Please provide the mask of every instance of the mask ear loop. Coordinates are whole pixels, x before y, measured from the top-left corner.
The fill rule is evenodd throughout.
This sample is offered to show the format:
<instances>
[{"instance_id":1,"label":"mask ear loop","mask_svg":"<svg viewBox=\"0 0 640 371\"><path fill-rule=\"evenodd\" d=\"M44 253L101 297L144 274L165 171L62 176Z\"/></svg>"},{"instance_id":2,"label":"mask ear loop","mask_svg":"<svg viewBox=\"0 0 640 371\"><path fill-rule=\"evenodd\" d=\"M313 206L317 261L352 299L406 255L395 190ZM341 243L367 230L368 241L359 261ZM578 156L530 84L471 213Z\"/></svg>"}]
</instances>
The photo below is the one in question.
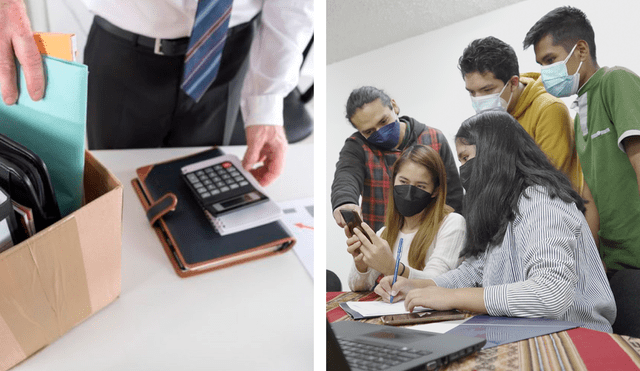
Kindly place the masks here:
<instances>
[{"instance_id":1,"label":"mask ear loop","mask_svg":"<svg viewBox=\"0 0 640 371\"><path fill-rule=\"evenodd\" d=\"M509 105L513 95L513 91L511 91L511 94L508 101L507 102L505 109L509 110L508 109ZM501 95L504 90L505 89L507 85L511 85L510 79L505 86L504 88L503 86L502 92L499 94Z\"/></svg>"},{"instance_id":2,"label":"mask ear loop","mask_svg":"<svg viewBox=\"0 0 640 371\"><path fill-rule=\"evenodd\" d=\"M568 60L573 54L573 53L575 50L577 46L577 43L576 43L563 62L566 66L566 64Z\"/></svg>"}]
</instances>

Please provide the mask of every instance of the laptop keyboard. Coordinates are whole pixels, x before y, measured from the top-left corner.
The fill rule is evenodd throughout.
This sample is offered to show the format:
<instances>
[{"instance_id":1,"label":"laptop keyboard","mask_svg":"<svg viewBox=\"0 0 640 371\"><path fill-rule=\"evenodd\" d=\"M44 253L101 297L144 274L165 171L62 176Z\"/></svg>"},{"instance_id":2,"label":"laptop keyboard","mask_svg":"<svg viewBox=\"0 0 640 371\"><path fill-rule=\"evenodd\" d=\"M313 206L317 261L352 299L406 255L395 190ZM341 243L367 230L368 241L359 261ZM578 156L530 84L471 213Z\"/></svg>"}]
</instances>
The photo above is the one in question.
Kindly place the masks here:
<instances>
[{"instance_id":1,"label":"laptop keyboard","mask_svg":"<svg viewBox=\"0 0 640 371\"><path fill-rule=\"evenodd\" d=\"M351 367L366 370L383 370L406 362L432 353L429 351L419 351L410 348L385 345L374 345L346 340L338 337L338 341L348 362Z\"/></svg>"}]
</instances>

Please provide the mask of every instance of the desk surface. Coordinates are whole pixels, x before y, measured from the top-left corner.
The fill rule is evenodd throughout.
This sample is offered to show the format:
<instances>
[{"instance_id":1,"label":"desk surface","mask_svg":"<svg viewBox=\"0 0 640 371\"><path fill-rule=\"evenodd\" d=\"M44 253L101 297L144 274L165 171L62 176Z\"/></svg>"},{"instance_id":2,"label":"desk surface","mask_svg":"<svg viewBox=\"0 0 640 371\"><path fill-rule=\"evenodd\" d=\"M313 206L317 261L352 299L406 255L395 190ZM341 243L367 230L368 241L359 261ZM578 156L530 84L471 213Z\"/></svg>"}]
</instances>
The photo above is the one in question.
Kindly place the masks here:
<instances>
[{"instance_id":1,"label":"desk surface","mask_svg":"<svg viewBox=\"0 0 640 371\"><path fill-rule=\"evenodd\" d=\"M14 370L196 370L211 369L222 370L249 369L300 370L313 369L313 282L293 251L252 262L183 279L176 275L155 234L149 225L142 207L130 184L138 167L199 151L204 148L95 151L96 156L124 185L122 252L122 291L118 299L33 356L16 366ZM276 201L312 197L313 188L313 144L295 144L290 146L284 174L265 190ZM221 148L242 158L245 146Z\"/></svg>"},{"instance_id":2,"label":"desk surface","mask_svg":"<svg viewBox=\"0 0 640 371\"><path fill-rule=\"evenodd\" d=\"M640 339L612 334L581 328L550 334L482 350L448 365L443 370L586 370L638 370L640 366ZM352 320L339 306L340 302L381 300L377 294L368 292L346 292L344 293L327 293L326 315L329 322ZM382 325L381 318L373 318L362 321Z\"/></svg>"}]
</instances>

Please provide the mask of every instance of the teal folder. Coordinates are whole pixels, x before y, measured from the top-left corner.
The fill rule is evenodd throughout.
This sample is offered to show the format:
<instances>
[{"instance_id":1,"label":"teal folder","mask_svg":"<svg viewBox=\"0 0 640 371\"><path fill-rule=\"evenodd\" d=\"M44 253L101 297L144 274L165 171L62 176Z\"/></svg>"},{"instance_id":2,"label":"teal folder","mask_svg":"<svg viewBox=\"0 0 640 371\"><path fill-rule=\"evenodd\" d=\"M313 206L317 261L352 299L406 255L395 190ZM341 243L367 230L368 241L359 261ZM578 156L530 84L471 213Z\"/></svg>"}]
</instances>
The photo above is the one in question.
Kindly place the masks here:
<instances>
[{"instance_id":1,"label":"teal folder","mask_svg":"<svg viewBox=\"0 0 640 371\"><path fill-rule=\"evenodd\" d=\"M18 84L19 94L18 102L10 107L0 101L0 132L30 149L44 161L49 171L62 216L66 215L81 207L86 125L87 95L87 83L88 71L87 66L76 62L71 62L43 55L46 83L45 97L36 103L29 97L24 76L20 68L20 79Z\"/></svg>"}]
</instances>

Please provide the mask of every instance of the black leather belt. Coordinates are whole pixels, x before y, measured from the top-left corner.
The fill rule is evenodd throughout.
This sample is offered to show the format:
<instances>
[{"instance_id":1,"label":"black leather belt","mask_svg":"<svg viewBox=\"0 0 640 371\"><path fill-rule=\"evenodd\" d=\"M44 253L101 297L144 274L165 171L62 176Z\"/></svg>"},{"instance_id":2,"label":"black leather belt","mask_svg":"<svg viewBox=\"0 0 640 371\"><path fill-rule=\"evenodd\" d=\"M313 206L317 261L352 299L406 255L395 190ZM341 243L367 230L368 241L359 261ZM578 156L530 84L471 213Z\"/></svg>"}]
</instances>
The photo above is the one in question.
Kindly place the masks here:
<instances>
[{"instance_id":1,"label":"black leather belt","mask_svg":"<svg viewBox=\"0 0 640 371\"><path fill-rule=\"evenodd\" d=\"M94 21L95 23L106 31L116 36L131 42L134 44L149 48L156 54L170 56L182 56L186 54L189 42L189 37L185 37L176 39L160 39L152 38L130 32L116 26L99 16L95 16Z\"/></svg>"}]
</instances>

